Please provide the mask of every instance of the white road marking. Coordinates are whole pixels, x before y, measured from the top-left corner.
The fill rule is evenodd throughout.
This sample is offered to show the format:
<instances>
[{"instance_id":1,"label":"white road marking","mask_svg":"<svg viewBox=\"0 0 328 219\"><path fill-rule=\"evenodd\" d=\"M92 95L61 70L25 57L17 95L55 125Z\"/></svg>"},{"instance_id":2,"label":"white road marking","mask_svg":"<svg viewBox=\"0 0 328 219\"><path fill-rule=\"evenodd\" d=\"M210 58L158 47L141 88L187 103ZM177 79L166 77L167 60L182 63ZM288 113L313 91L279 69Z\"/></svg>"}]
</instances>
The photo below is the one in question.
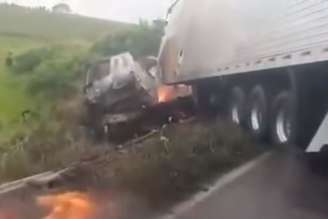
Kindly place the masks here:
<instances>
[{"instance_id":1,"label":"white road marking","mask_svg":"<svg viewBox=\"0 0 328 219\"><path fill-rule=\"evenodd\" d=\"M220 177L208 191L204 192L200 192L195 195L189 200L180 204L176 207L173 209L171 213L161 217L158 219L174 219L175 217L184 213L206 199L212 194L220 190L226 186L230 184L253 169L260 164L265 161L270 157L272 153L268 152L253 160L234 170L227 174Z\"/></svg>"}]
</instances>

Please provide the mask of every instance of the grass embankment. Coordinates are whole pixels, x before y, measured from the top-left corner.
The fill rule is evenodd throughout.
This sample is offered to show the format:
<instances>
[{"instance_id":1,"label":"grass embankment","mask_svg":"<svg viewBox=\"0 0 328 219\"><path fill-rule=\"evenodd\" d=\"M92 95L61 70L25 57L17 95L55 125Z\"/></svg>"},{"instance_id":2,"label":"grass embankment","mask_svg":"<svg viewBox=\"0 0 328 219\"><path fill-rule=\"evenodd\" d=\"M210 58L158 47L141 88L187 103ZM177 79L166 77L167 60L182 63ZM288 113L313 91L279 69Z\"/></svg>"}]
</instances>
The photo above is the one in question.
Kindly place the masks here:
<instances>
[{"instance_id":1,"label":"grass embankment","mask_svg":"<svg viewBox=\"0 0 328 219\"><path fill-rule=\"evenodd\" d=\"M169 125L156 134L141 142L125 145L119 150L103 147L91 147L87 144L83 151L79 143L74 151L70 151L73 147L62 147L56 150L51 147L47 148L49 154L55 155L47 159L57 162L61 160L63 166L75 161L70 170L53 181L41 183L34 181L28 182L24 195L30 197L33 204L33 195L38 187L47 193L44 189L49 187L50 191L54 192L77 191L86 192L102 196L104 202L114 204L115 208L111 213L115 214L117 218L131 218L131 214L136 218L154 218L146 215L154 213L164 212L180 201L187 199L197 191L207 190L214 180L236 167L241 165L257 156L264 151L239 129L223 121L216 122L210 121L194 121L190 123ZM39 151L34 146L25 151L31 154L25 158L37 157L45 151ZM99 204L99 211L107 210L102 208ZM26 198L22 203L26 208ZM74 155L68 159L67 154ZM29 185L35 185L32 190ZM39 166L34 160L35 166ZM17 197L18 203L21 197ZM25 169L26 172L32 169Z\"/></svg>"},{"instance_id":2,"label":"grass embankment","mask_svg":"<svg viewBox=\"0 0 328 219\"><path fill-rule=\"evenodd\" d=\"M30 95L25 88L29 86L31 75L18 75L13 73L10 69L5 66L5 60L9 53L12 52L14 57L33 49L43 47L50 48L60 44L69 57L77 54L82 50L88 49L95 41L103 36L110 34L115 34L129 29L134 26L118 22L108 21L73 15L54 14L44 10L34 9L4 4L0 4L0 105L0 144L12 138L21 129L27 129L22 126L21 115L24 110L31 110L37 105L35 96ZM47 109L47 103L43 103Z\"/></svg>"},{"instance_id":3,"label":"grass embankment","mask_svg":"<svg viewBox=\"0 0 328 219\"><path fill-rule=\"evenodd\" d=\"M97 191L98 189L123 194L128 194L141 202L151 210L156 212L170 208L174 204L188 198L197 191L206 190L213 180L259 155L264 150L240 130L226 122L195 121L187 124L170 124L159 133L139 143L124 145L121 150L117 151L100 147L88 148L81 155L83 161L74 169L63 176L58 184L64 187L59 190L63 191L67 185L69 191L76 190Z\"/></svg>"},{"instance_id":4,"label":"grass embankment","mask_svg":"<svg viewBox=\"0 0 328 219\"><path fill-rule=\"evenodd\" d=\"M0 5L0 101L1 105L0 114L0 181L6 181L20 178L47 170L60 168L76 160L79 154L77 151L83 151L85 147L83 135L81 131L81 115L83 111L81 94L87 64L96 57L116 54L130 50L135 56L156 55L159 47L163 26L148 25L144 23L138 26L134 26L71 15L60 15L34 9L28 9L20 7ZM9 52L13 53L13 65L9 67L4 64ZM21 115L26 110L27 114ZM109 36L102 37L105 34Z\"/></svg>"},{"instance_id":5,"label":"grass embankment","mask_svg":"<svg viewBox=\"0 0 328 219\"><path fill-rule=\"evenodd\" d=\"M52 44L27 38L0 36L0 101L1 105L0 112L0 144L10 139L18 132L22 130L29 131L23 122L22 113L26 110L43 114L55 103L55 99L51 96L41 99L40 96L55 87L57 82L57 90L51 90L59 93L59 86L60 79L64 80L63 73L74 75L77 72L66 72L74 69L70 66L64 66L69 64L74 57L81 57L88 47L87 43L70 44L53 42ZM42 47L46 50L55 53L53 57L43 58L39 61L43 63L36 64L35 69L24 69L30 62L32 66L33 58L28 59L27 56L31 56L30 51L37 50ZM5 59L10 51L18 58L26 52L24 60L18 63L21 69L16 70L15 67L9 67L5 65ZM33 84L35 87L38 79L40 87L31 93ZM44 82L43 85L49 87L42 92L40 82ZM67 81L69 83L75 83L72 81ZM48 86L45 80L48 80ZM66 77L67 80L71 78Z\"/></svg>"},{"instance_id":6,"label":"grass embankment","mask_svg":"<svg viewBox=\"0 0 328 219\"><path fill-rule=\"evenodd\" d=\"M191 124L183 124L170 126L163 131L160 137L150 139L141 144L129 153L118 156L118 160L112 165L116 173L116 177L114 181L118 187L127 190L148 201L151 207L156 209L168 207L174 203L183 200L197 191L207 189L206 184L208 184L214 179L260 154L263 149L257 145L246 135L242 131L226 122L220 121L218 122L195 122Z\"/></svg>"},{"instance_id":7,"label":"grass embankment","mask_svg":"<svg viewBox=\"0 0 328 219\"><path fill-rule=\"evenodd\" d=\"M109 21L74 15L55 14L45 10L33 9L17 6L4 4L0 4L0 90L0 97L1 109L0 120L3 120L3 113L7 119L11 120L23 109L29 104L30 99L22 91L25 81L10 74L4 65L5 59L10 51L16 56L30 49L45 46L49 47L54 44L65 44L67 45L86 44L90 45L103 36L110 34L114 35L119 32L127 30L133 27L132 25L119 22Z\"/></svg>"},{"instance_id":8,"label":"grass embankment","mask_svg":"<svg viewBox=\"0 0 328 219\"><path fill-rule=\"evenodd\" d=\"M0 74L3 79L1 90L6 95L0 96L0 101L4 106L0 113L2 124L0 147L0 181L16 179L36 173L55 168L63 167L62 156L66 156L67 161L75 154L74 149L79 150L76 145L78 137L73 139L73 133L78 133L79 123L77 118L82 110L81 101L77 99L80 86L80 78L83 67L82 63L86 49L83 46L75 45L73 50L70 46L64 45L58 45L50 47L46 47L39 49L33 49L15 57L15 63L10 67L4 67L5 71ZM27 110L28 114L24 117L22 112ZM83 148L82 143L79 147Z\"/></svg>"},{"instance_id":9,"label":"grass embankment","mask_svg":"<svg viewBox=\"0 0 328 219\"><path fill-rule=\"evenodd\" d=\"M98 39L105 35L123 31L132 27L132 25L72 15L66 15L54 14L40 10L0 4L0 133L0 181L5 181L22 177L48 169L62 166L60 160L56 163L49 160L51 156L63 156L60 152L71 150L71 153L65 153L69 157L74 155L73 149L79 150L73 141L71 136L70 127L75 133L78 128L76 117L81 109L77 95L81 91L83 75L81 71L89 49ZM9 53L13 53L14 66L9 67L4 64ZM31 112L27 116L28 121L24 121L22 113L27 110ZM29 150L37 151L32 156ZM66 124L62 124L65 116Z\"/></svg>"},{"instance_id":10,"label":"grass embankment","mask_svg":"<svg viewBox=\"0 0 328 219\"><path fill-rule=\"evenodd\" d=\"M0 33L0 101L1 105L0 112L0 143L6 139L10 138L15 130L19 122L21 113L32 105L34 104L30 97L26 94L25 90L26 82L20 78L15 75L13 75L5 65L5 60L10 50L15 54L18 54L35 47L42 46L45 42L19 37L14 37L2 36Z\"/></svg>"}]
</instances>

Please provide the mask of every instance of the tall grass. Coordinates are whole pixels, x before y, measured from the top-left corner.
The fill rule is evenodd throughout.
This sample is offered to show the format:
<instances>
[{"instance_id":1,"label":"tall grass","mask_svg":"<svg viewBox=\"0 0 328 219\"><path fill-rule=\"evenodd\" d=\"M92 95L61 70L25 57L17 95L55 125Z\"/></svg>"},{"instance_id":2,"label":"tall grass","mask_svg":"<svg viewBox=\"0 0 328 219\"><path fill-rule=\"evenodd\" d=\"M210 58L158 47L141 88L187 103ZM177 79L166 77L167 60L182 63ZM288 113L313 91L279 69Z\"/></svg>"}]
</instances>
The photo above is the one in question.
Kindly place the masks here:
<instances>
[{"instance_id":1,"label":"tall grass","mask_svg":"<svg viewBox=\"0 0 328 219\"><path fill-rule=\"evenodd\" d=\"M163 137L150 139L142 144L141 149L137 149L133 152L122 156L119 162L114 166L118 169L117 176L117 186L122 186L146 199L150 201L150 204L156 207L168 205L173 202L182 199L196 191L204 188L204 183L208 182L215 177L226 172L257 155L261 150L245 135L238 129L222 121L218 124L204 123L198 123L190 125L180 125L173 127L169 127L163 134L167 140L163 141Z\"/></svg>"},{"instance_id":2,"label":"tall grass","mask_svg":"<svg viewBox=\"0 0 328 219\"><path fill-rule=\"evenodd\" d=\"M156 210L163 210L169 208L172 204L185 199L196 191L203 190L216 178L260 154L264 150L258 145L254 144L250 138L237 128L223 121L215 122L195 121L187 124L172 124L163 129L160 133L137 144L131 145L123 145L123 149L117 151L99 147L91 147L91 144L74 135L70 129L57 129L53 127L50 130L48 125L41 127L20 147L6 153L1 160L0 167L1 181L13 180L26 176L48 170L52 170L66 167L71 164L80 162L82 157L89 157L86 162L73 168L67 175L70 188L91 189L104 188L131 194L141 200L145 201L147 205ZM66 180L65 175L62 180Z\"/></svg>"},{"instance_id":3,"label":"tall grass","mask_svg":"<svg viewBox=\"0 0 328 219\"><path fill-rule=\"evenodd\" d=\"M162 31L158 26L149 26L144 24L132 30L123 31L116 38L114 32L103 40L98 41L90 48L88 43L74 42L59 43L54 41L49 44L42 44L47 41L42 40L40 44L33 47L26 46L24 50L19 50L19 54L10 50L10 46L5 50L14 52L14 59L13 66L4 68L0 63L0 75L2 67L5 72L2 76L10 83L17 82L18 87L8 86L5 91L8 101L13 99L19 102L12 105L8 104L5 112L0 112L1 130L11 130L11 134L7 131L0 133L0 147L2 151L0 158L0 180L10 180L47 170L60 168L78 159L86 148L85 135L80 132L83 113L82 87L86 69L92 57L115 54L131 49L134 54L139 56L153 54L157 52L160 42ZM87 23L81 17L69 16L58 17L47 12L13 7L8 10L17 10L21 14L27 11L29 15L26 22L36 16L45 16L44 19L53 18L65 20L65 24L70 24L70 28L76 24L70 23L71 19L79 19L88 28ZM20 15L2 14L0 5L0 16L14 16L16 20ZM15 109L21 99L25 102L20 109ZM48 29L43 29L44 33L56 38L51 31L47 33ZM7 120L8 116L13 110L13 119ZM0 20L0 37L2 28L12 28L7 26L1 26ZM122 39L132 39L126 45ZM5 59L5 51L0 50L0 54ZM5 97L0 94L0 100L2 104ZM27 30L23 28L18 30L29 34ZM31 29L35 28L32 23L28 23ZM31 35L29 39L38 39ZM26 113L26 119L22 112ZM51 22L46 25L51 26ZM3 122L3 118L8 121Z\"/></svg>"}]
</instances>

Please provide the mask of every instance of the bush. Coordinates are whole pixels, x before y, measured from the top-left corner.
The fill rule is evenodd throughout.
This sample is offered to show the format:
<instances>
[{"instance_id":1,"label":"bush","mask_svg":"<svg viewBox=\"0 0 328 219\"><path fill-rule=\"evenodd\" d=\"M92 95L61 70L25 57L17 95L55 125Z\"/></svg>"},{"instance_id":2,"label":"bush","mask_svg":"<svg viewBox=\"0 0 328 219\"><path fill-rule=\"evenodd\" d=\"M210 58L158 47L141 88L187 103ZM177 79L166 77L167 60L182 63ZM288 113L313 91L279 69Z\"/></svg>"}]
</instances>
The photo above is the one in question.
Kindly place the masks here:
<instances>
[{"instance_id":1,"label":"bush","mask_svg":"<svg viewBox=\"0 0 328 219\"><path fill-rule=\"evenodd\" d=\"M56 46L49 48L42 48L31 50L17 57L16 58L15 63L12 69L15 73L31 73L25 80L29 83L26 84L27 92L33 96L43 97L44 99L54 101L59 98L63 97L68 94L73 93L77 90L77 84L79 81L81 74L84 70L85 65L86 55L77 49L72 52L70 47L69 49L63 46Z\"/></svg>"},{"instance_id":2,"label":"bush","mask_svg":"<svg viewBox=\"0 0 328 219\"><path fill-rule=\"evenodd\" d=\"M33 76L30 80L27 88L30 94L42 96L46 98L51 98L53 101L53 98L61 97L69 92L73 92L74 88L74 75L73 71L75 70L72 65L71 61L56 61L50 60L52 61L47 61L43 63L35 70L35 74Z\"/></svg>"},{"instance_id":3,"label":"bush","mask_svg":"<svg viewBox=\"0 0 328 219\"><path fill-rule=\"evenodd\" d=\"M63 167L68 164L73 160L77 160L80 155L79 151L84 149L82 134L78 133L79 125L77 121L78 115L74 114L82 108L74 102L80 85L81 76L84 71L86 56L83 50L78 47L73 50L65 46L57 46L55 47L32 50L20 56L11 70L15 73L22 73L29 72L29 74L16 76L22 81L28 97L32 99L31 104L28 108L31 112L26 121L20 122L20 120L14 123L18 124L7 140L0 141L0 181L7 180L12 180L48 170ZM64 105L59 109L58 104ZM81 100L76 98L76 102Z\"/></svg>"},{"instance_id":4,"label":"bush","mask_svg":"<svg viewBox=\"0 0 328 219\"><path fill-rule=\"evenodd\" d=\"M28 82L26 86L28 93L34 96L44 97L44 99L53 101L55 100L75 91L76 91L78 83L85 66L86 55L78 50L71 51L71 50L61 46L39 49L28 52L22 55L16 62L14 68L15 72L28 72L32 73L25 79ZM79 54L74 54L79 52Z\"/></svg>"},{"instance_id":5,"label":"bush","mask_svg":"<svg viewBox=\"0 0 328 219\"><path fill-rule=\"evenodd\" d=\"M160 133L137 144L131 145L124 145L123 150L119 151L103 147L91 147L84 142L75 138L70 129L62 128L64 126L50 126L44 122L18 150L13 150L0 160L1 181L17 178L50 170L54 170L66 167L74 162L71 170L62 176L70 190L74 188L97 189L97 188L115 191L122 191L133 195L143 201L153 209L158 210L167 209L177 202L187 198L196 191L206 189L206 183L253 158L263 151L237 128L221 121L219 125L213 123L195 121L187 124L173 124L164 129Z\"/></svg>"},{"instance_id":6,"label":"bush","mask_svg":"<svg viewBox=\"0 0 328 219\"><path fill-rule=\"evenodd\" d=\"M40 173L51 170L55 170L66 167L74 162L78 161L87 149L85 139L78 135L78 130L70 130L61 124L47 121L42 121L37 127L28 134L21 136L17 136L17 138L0 149L0 183L18 179Z\"/></svg>"},{"instance_id":7,"label":"bush","mask_svg":"<svg viewBox=\"0 0 328 219\"><path fill-rule=\"evenodd\" d=\"M40 48L36 49L33 49L25 53L14 58L14 64L12 68L17 73L22 73L33 72L36 67L40 65L43 61L52 57L53 53L51 49L47 48Z\"/></svg>"},{"instance_id":8,"label":"bush","mask_svg":"<svg viewBox=\"0 0 328 219\"><path fill-rule=\"evenodd\" d=\"M0 155L0 175L3 181L4 180L14 180L18 178L25 177L26 177L33 173L30 168L31 168L31 163L26 152L23 148L19 147L14 147L16 148L11 148L8 152L8 150Z\"/></svg>"},{"instance_id":9,"label":"bush","mask_svg":"<svg viewBox=\"0 0 328 219\"><path fill-rule=\"evenodd\" d=\"M98 53L103 56L109 56L116 55L120 53L129 51L135 57L154 55L155 56L157 55L163 33L163 27L158 23L151 25L146 24L148 23L142 23L137 27L133 29L113 35L108 36L95 43L92 48L92 52Z\"/></svg>"},{"instance_id":10,"label":"bush","mask_svg":"<svg viewBox=\"0 0 328 219\"><path fill-rule=\"evenodd\" d=\"M162 132L162 137L158 137L149 139L136 146L128 153L120 155L118 159L110 163L108 169L113 169L116 173L115 178L110 181L123 190L127 190L148 201L154 208L168 206L177 201L179 201L198 190L204 189L204 183L226 172L259 154L262 150L253 143L250 138L246 136L237 128L221 121L220 124L202 123L175 125L170 126Z\"/></svg>"}]
</instances>

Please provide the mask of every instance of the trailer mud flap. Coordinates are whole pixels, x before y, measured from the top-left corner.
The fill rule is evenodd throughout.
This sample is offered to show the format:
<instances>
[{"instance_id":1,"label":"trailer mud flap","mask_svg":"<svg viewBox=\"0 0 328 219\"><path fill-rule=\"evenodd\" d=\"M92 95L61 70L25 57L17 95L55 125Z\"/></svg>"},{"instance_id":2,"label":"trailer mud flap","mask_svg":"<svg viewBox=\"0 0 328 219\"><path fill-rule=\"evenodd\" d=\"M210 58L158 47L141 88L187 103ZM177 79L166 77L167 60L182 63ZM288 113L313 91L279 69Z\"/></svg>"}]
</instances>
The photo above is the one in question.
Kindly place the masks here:
<instances>
[{"instance_id":1,"label":"trailer mud flap","mask_svg":"<svg viewBox=\"0 0 328 219\"><path fill-rule=\"evenodd\" d=\"M321 125L315 135L306 151L307 152L321 152L324 147L328 145L328 135L327 137L328 131L328 113L327 113Z\"/></svg>"}]
</instances>

